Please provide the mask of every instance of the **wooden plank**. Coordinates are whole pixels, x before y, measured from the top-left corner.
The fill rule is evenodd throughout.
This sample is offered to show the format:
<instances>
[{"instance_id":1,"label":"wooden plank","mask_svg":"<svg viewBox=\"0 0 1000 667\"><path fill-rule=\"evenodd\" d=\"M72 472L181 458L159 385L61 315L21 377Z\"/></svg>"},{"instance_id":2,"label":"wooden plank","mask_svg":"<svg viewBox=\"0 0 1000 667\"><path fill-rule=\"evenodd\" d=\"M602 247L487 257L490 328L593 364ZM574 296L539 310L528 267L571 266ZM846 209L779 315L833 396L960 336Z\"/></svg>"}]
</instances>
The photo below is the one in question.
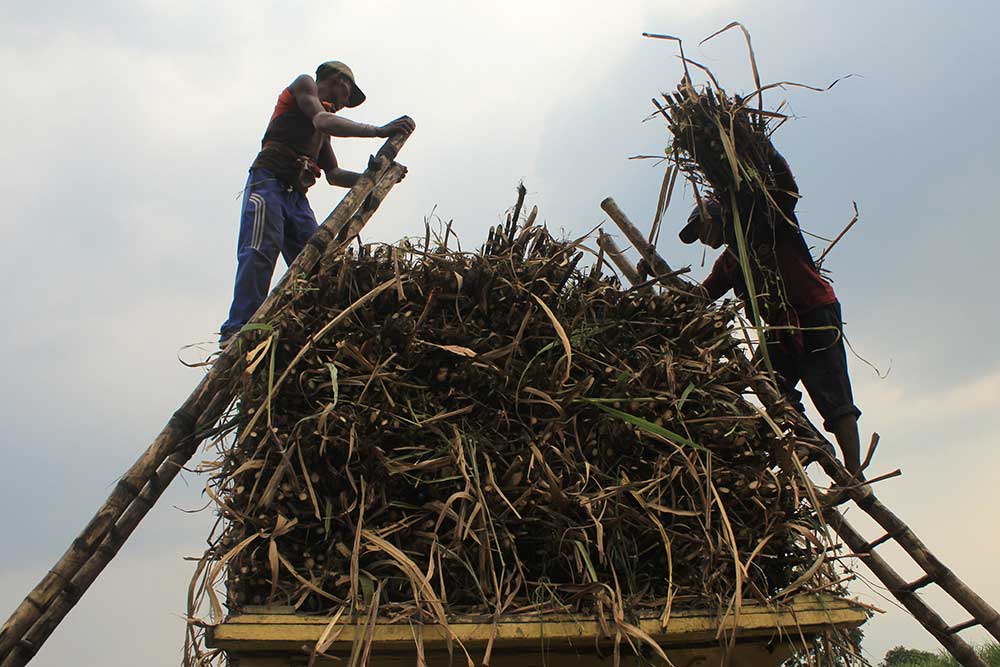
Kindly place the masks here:
<instances>
[{"instance_id":1,"label":"wooden plank","mask_svg":"<svg viewBox=\"0 0 1000 667\"><path fill-rule=\"evenodd\" d=\"M865 611L846 600L818 596L775 609L752 605L745 606L736 624L731 615L721 622L715 614L703 611L678 611L672 614L668 628L661 629L658 618L645 618L638 622L639 627L660 644L673 645L714 640L720 629L731 630L736 627L740 637L770 637L777 632L796 633L800 631L814 632L834 625L848 627L859 625L868 618ZM296 649L316 642L330 620L320 617L307 617L282 614L248 614L232 618L209 632L209 646L238 651ZM468 646L484 645L495 634L495 648L538 645L543 639L546 643L592 642L602 636L596 620L563 616L500 621L495 631L492 622L456 622L449 625L456 638ZM374 633L374 646L384 650L412 651L413 635L409 624L379 624ZM440 625L424 625L425 646L430 650L445 644L448 635ZM346 623L337 645L349 644L357 637L364 637L365 627Z\"/></svg>"}]
</instances>

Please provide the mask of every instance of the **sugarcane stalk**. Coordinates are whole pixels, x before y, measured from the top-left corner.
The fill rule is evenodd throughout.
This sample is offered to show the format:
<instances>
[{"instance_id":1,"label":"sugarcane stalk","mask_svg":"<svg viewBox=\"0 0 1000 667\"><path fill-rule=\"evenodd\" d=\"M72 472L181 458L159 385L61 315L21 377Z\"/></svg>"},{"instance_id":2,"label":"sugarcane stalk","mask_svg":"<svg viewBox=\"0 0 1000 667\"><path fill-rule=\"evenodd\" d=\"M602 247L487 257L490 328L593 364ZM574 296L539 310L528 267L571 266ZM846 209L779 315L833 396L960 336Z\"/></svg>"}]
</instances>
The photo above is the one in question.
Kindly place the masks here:
<instances>
[{"instance_id":1,"label":"sugarcane stalk","mask_svg":"<svg viewBox=\"0 0 1000 667\"><path fill-rule=\"evenodd\" d=\"M18 656L11 659L28 661L118 550L121 544L99 555L99 547L117 531L122 543L146 513L178 470L180 466L167 466L175 472L160 480L158 470L169 458L180 452L186 454L185 461L193 454L199 442L197 424L213 425L230 402L229 372L241 354L240 345L229 344L222 352L207 374L149 447L121 478L109 497L55 565L26 597L0 629L0 659L5 659L45 613L48 619L34 643L20 646ZM287 299L286 288L314 268L327 244L337 236L336 232L354 213L392 163L392 159L408 138L409 134L398 134L388 139L358 181L327 218L250 321L266 323ZM122 533L116 524L135 506L135 514L131 515L127 532ZM64 603L54 607L55 602L72 584L73 592ZM81 581L75 579L87 565L93 569ZM135 503L148 485L151 489L146 498Z\"/></svg>"},{"instance_id":2,"label":"sugarcane stalk","mask_svg":"<svg viewBox=\"0 0 1000 667\"><path fill-rule=\"evenodd\" d=\"M578 242L558 242L542 227L531 232L496 226L480 252L453 252L441 247L371 244L330 264L329 280L290 305L273 367L248 374L239 398L242 415L260 420L256 427L240 419L238 437L217 440L218 470L208 483L225 529L213 534L199 569L200 575L188 611L195 628L202 603L219 604L211 592L224 580L230 610L287 598L302 613L336 613L343 601L356 599L366 583L386 581L379 598L370 584L363 603L400 619L428 612L405 579L423 591L432 567L435 593L449 613L496 614L559 609L569 600L580 613L601 613L601 595L578 592L586 583L621 581L621 597L638 606L670 600L715 602L735 594L731 552L758 553L763 567L747 569L742 590L762 599L788 587L814 556L808 543L785 547L783 523L810 512L797 499L799 479L765 473L773 448L785 442L759 426L764 418L740 397L747 382L732 370L726 311L707 308L698 299L651 290L621 290L617 281L597 272L578 270ZM641 433L648 428L678 435L654 442ZM538 577L546 577L546 601L538 602ZM337 335L323 336L325 325L339 321ZM576 517L577 498L593 523ZM627 481L649 477L641 493ZM703 458L702 449L727 455Z\"/></svg>"}]
</instances>

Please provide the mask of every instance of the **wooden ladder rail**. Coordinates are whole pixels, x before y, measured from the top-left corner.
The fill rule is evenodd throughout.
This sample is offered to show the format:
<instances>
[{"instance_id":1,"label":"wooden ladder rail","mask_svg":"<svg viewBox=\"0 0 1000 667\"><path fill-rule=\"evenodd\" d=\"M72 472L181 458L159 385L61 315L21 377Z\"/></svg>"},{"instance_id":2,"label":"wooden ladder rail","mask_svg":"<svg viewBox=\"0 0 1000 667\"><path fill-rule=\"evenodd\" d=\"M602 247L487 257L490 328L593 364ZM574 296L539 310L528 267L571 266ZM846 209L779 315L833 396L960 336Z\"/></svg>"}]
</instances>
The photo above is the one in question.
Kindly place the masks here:
<instances>
[{"instance_id":1,"label":"wooden ladder rail","mask_svg":"<svg viewBox=\"0 0 1000 667\"><path fill-rule=\"evenodd\" d=\"M146 450L121 478L107 499L60 559L18 606L0 629L0 667L22 667L29 662L58 625L111 560L170 483L195 452L202 439L211 433L233 398L228 375L242 354L240 344L229 344L220 354L208 372ZM388 192L405 175L405 168L393 161L410 134L396 134L384 143L355 184L328 216L253 317L251 323L271 322L294 296L296 282L309 279L320 267L327 266L343 251L375 211Z\"/></svg>"},{"instance_id":2,"label":"wooden ladder rail","mask_svg":"<svg viewBox=\"0 0 1000 667\"><path fill-rule=\"evenodd\" d=\"M914 614L918 621L961 661L961 657L948 646L960 631L981 625L994 639L1000 641L1000 613L976 593L934 555L905 523L879 500L868 485L859 485L839 461L821 453L819 461L825 472L837 485L833 493L843 494L887 532L883 536L869 542L861 537L835 508L836 501L823 508L823 516L854 552L899 601L910 610L913 600L920 600L915 591L934 583L973 617L969 620L949 627L936 613L932 616ZM874 552L878 547L890 541L897 543L925 574L914 581L907 582L891 569L885 561Z\"/></svg>"},{"instance_id":3,"label":"wooden ladder rail","mask_svg":"<svg viewBox=\"0 0 1000 667\"><path fill-rule=\"evenodd\" d=\"M833 508L823 509L823 518L837 533L854 553L923 627L935 637L949 653L965 667L988 667L971 646L957 635L958 631L966 628L957 626L949 627L939 614L932 610L927 604L903 578L890 567L888 563L872 549L864 538L851 526L840 512Z\"/></svg>"},{"instance_id":4,"label":"wooden ladder rail","mask_svg":"<svg viewBox=\"0 0 1000 667\"><path fill-rule=\"evenodd\" d=\"M1000 614L933 555L906 524L877 499L868 485L858 485L839 461L827 455L820 455L820 462L825 472L856 505L884 528L888 533L869 543L854 530L834 505L818 508L827 522L907 610L965 667L987 667L971 646L956 634L979 624L1000 642ZM667 287L681 291L689 291L690 286L674 275L672 270L642 233L635 227L612 199L607 197L600 205L618 226L657 276L665 276L660 282ZM936 584L973 616L969 621L950 626L916 594L917 590L932 583ZM891 540L896 541L926 574L913 582L906 582L874 551L876 547ZM830 445L805 415L789 408L771 382L754 382L751 388L768 410L790 417L809 429L822 441ZM750 361L741 353L735 360L751 378L755 375Z\"/></svg>"}]
</instances>

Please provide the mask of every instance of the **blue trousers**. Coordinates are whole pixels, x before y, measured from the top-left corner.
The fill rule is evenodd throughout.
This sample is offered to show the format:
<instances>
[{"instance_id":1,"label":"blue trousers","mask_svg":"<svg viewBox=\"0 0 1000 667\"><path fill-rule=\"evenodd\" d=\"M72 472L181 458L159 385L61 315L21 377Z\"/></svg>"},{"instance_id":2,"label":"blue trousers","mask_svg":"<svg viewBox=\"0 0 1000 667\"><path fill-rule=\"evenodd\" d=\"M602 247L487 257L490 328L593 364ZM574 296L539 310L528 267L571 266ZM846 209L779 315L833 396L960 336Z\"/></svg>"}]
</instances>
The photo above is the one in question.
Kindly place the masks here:
<instances>
[{"instance_id":1,"label":"blue trousers","mask_svg":"<svg viewBox=\"0 0 1000 667\"><path fill-rule=\"evenodd\" d=\"M292 263L318 228L317 221L305 195L286 187L265 169L251 169L244 194L237 251L238 268L236 274L233 299L228 318L219 331L223 339L236 333L252 316L266 298L279 253L288 265Z\"/></svg>"}]
</instances>

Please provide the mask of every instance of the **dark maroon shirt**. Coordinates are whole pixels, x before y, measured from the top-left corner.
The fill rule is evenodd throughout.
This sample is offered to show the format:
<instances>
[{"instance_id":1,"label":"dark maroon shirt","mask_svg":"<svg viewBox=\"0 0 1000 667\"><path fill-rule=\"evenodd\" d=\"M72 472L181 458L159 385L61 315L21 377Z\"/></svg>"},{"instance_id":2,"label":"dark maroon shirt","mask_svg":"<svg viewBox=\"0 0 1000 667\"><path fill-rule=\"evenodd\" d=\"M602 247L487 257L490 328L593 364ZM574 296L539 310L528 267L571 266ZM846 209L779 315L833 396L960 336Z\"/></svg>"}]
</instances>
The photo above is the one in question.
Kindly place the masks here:
<instances>
[{"instance_id":1,"label":"dark maroon shirt","mask_svg":"<svg viewBox=\"0 0 1000 667\"><path fill-rule=\"evenodd\" d=\"M777 151L772 149L769 160L775 186L769 192L785 220L755 220L754 218L768 211L768 207L757 207L742 201L740 207L751 228L773 231L766 238L748 239L751 269L754 285L765 322L773 326L789 325L798 326L798 316L819 307L836 303L837 299L831 284L821 276L802 237L794 211L799 195L798 188L787 162ZM732 289L745 303L749 296L742 269L738 260L738 249L728 244L703 284L713 301Z\"/></svg>"},{"instance_id":2,"label":"dark maroon shirt","mask_svg":"<svg viewBox=\"0 0 1000 667\"><path fill-rule=\"evenodd\" d=\"M754 266L752 270L755 287L762 299L765 318L771 325L786 324L787 317L780 314L785 304L798 316L819 307L836 303L837 299L831 284L819 274L804 244L784 234L776 238L773 249L773 260L769 262L758 255L757 260L777 267L780 279L775 291L783 290L784 294L760 293L775 281L769 281L760 267ZM727 248L716 261L710 274L703 283L712 300L719 298L731 289L743 300L747 300L749 296L741 267L735 250ZM755 264L753 257L750 264Z\"/></svg>"}]
</instances>

